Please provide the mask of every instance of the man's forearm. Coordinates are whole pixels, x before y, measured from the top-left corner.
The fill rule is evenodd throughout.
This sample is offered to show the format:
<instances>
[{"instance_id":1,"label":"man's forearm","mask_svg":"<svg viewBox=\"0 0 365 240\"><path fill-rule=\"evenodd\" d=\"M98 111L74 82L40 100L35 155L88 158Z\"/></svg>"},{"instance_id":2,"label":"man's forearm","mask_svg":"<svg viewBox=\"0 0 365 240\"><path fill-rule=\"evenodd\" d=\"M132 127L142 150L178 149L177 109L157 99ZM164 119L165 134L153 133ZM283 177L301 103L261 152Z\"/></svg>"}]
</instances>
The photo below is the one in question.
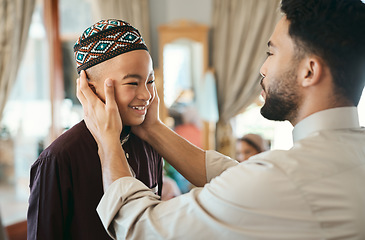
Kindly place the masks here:
<instances>
[{"instance_id":1,"label":"man's forearm","mask_svg":"<svg viewBox=\"0 0 365 240\"><path fill-rule=\"evenodd\" d=\"M197 147L186 140L174 132L172 130L162 123L156 125L153 129L149 129L147 136L147 141L153 148L157 150L162 157L178 171L189 181L196 186L203 186L207 181L206 177L205 156L205 151Z\"/></svg>"},{"instance_id":2,"label":"man's forearm","mask_svg":"<svg viewBox=\"0 0 365 240\"><path fill-rule=\"evenodd\" d=\"M103 178L103 183L104 191L106 191L109 186L116 180L123 177L131 176L128 163L125 157L125 153L119 142L107 141L100 145L98 153L101 159L102 172Z\"/></svg>"}]
</instances>

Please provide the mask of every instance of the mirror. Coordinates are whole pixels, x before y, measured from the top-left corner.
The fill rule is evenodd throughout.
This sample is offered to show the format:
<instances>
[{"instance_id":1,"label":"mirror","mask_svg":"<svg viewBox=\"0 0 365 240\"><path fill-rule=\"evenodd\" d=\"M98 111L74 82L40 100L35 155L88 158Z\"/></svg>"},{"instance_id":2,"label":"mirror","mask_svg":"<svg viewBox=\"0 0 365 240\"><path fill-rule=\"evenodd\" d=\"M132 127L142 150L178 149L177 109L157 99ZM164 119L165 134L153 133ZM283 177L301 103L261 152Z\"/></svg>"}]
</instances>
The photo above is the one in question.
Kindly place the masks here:
<instances>
[{"instance_id":1,"label":"mirror","mask_svg":"<svg viewBox=\"0 0 365 240\"><path fill-rule=\"evenodd\" d=\"M193 105L195 97L195 92L198 88L200 79L203 74L202 72L203 68L202 64L203 60L202 58L203 54L202 43L192 41L188 39L179 39L164 46L163 52L164 66L163 64L164 88L164 92L165 106L170 109L176 101L183 100L186 104ZM183 97L183 99L179 98Z\"/></svg>"},{"instance_id":2,"label":"mirror","mask_svg":"<svg viewBox=\"0 0 365 240\"><path fill-rule=\"evenodd\" d=\"M198 100L200 84L206 71L208 70L208 26L187 21L182 20L169 24L160 26L159 29L159 59L161 68L161 83L157 86L161 102L160 113L161 119L171 127L179 134L194 144L204 149L212 149L212 140L210 140L212 135L210 130L209 123L202 121L199 116L199 107Z\"/></svg>"}]
</instances>

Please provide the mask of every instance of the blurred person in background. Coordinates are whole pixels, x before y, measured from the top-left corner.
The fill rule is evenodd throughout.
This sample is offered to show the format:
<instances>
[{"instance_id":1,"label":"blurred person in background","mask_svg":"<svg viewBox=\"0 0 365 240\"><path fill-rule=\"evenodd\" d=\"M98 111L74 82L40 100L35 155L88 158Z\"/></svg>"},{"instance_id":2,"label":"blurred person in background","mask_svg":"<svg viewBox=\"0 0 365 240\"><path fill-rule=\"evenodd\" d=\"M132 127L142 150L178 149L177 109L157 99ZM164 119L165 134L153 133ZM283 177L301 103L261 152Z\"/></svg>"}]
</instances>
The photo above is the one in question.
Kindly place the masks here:
<instances>
[{"instance_id":1,"label":"blurred person in background","mask_svg":"<svg viewBox=\"0 0 365 240\"><path fill-rule=\"evenodd\" d=\"M247 134L240 138L236 140L236 160L240 162L242 162L249 159L250 157L265 151L269 150L268 141L262 138L260 135L256 134Z\"/></svg>"}]
</instances>

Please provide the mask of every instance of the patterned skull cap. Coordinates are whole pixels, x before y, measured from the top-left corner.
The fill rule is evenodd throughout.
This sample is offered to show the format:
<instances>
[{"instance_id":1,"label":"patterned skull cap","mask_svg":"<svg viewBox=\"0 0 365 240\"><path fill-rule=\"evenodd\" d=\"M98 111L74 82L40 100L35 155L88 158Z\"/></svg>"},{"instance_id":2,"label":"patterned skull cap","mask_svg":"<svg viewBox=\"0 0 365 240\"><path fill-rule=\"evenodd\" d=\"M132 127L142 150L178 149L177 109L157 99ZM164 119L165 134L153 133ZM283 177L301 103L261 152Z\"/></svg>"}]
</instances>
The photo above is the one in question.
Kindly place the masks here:
<instances>
[{"instance_id":1,"label":"patterned skull cap","mask_svg":"<svg viewBox=\"0 0 365 240\"><path fill-rule=\"evenodd\" d=\"M131 51L141 49L149 51L139 31L127 22L121 20L111 19L107 20L102 20L96 23L85 30L77 41L74 46L74 51L77 67L77 72L79 73L84 70L98 64L116 56Z\"/></svg>"}]
</instances>

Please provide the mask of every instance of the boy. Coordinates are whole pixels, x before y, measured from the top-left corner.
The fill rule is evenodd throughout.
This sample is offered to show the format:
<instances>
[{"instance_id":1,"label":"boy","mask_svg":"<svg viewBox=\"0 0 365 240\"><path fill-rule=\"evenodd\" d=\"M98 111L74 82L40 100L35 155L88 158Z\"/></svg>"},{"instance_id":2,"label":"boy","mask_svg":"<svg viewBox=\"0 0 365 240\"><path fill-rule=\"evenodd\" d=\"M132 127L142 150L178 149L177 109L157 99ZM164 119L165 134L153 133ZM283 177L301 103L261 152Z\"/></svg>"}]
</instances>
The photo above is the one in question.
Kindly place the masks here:
<instances>
[{"instance_id":1,"label":"boy","mask_svg":"<svg viewBox=\"0 0 365 240\"><path fill-rule=\"evenodd\" d=\"M97 145L92 135L88 130L83 120L54 141L39 157L31 168L29 208L28 213L28 239L110 239L101 222L96 212L96 207L103 194L102 175ZM145 44L137 29L123 21L111 19L98 22L84 31L74 47L78 73L84 70L87 75L91 87L101 100L105 102L104 87L103 83L106 78L112 79L116 83L115 95L124 128L121 134L121 144L125 152L132 174L152 189L156 194L161 195L162 185L162 159L151 146L130 132L130 126L140 125L144 120L148 108L154 97L154 76L151 57Z\"/></svg>"}]
</instances>

